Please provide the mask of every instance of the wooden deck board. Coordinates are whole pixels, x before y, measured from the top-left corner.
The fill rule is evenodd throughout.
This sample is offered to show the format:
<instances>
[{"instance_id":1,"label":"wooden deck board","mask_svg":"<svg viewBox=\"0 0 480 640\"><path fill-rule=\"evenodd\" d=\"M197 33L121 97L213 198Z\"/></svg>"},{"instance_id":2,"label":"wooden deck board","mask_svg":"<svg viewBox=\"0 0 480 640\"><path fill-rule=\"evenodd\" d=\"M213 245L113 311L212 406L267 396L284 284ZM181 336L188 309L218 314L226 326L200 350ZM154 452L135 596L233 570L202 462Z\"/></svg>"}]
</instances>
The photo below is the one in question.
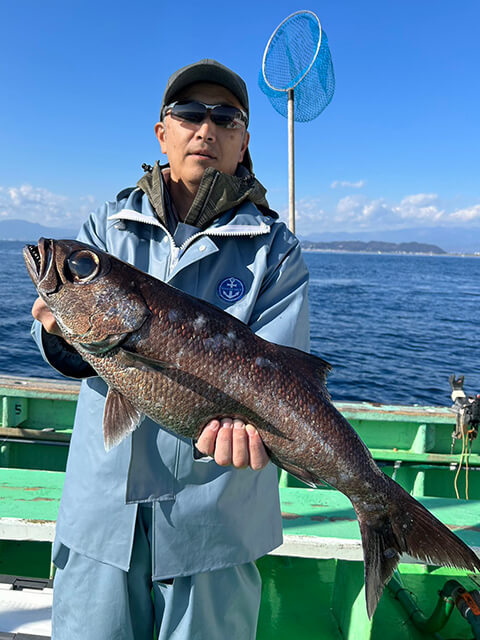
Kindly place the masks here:
<instances>
[{"instance_id":1,"label":"wooden deck board","mask_svg":"<svg viewBox=\"0 0 480 640\"><path fill-rule=\"evenodd\" d=\"M5 375L0 375L0 391L6 391L11 396L58 398L77 398L80 388L80 382L75 380L46 378L29 378L17 376Z\"/></svg>"}]
</instances>

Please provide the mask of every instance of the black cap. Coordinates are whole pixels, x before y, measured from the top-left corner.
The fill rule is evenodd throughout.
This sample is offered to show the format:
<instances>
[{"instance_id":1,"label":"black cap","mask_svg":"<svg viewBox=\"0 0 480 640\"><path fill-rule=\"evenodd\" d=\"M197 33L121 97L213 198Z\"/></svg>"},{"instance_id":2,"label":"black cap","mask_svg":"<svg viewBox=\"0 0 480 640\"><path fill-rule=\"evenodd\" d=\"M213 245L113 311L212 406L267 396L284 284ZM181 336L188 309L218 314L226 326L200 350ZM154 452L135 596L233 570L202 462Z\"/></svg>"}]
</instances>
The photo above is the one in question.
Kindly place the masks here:
<instances>
[{"instance_id":1,"label":"black cap","mask_svg":"<svg viewBox=\"0 0 480 640\"><path fill-rule=\"evenodd\" d=\"M218 84L226 88L236 97L243 108L249 115L249 102L246 84L240 76L230 69L217 61L212 59L203 59L199 61L181 68L171 75L168 81L163 97L160 112L160 119L162 119L164 107L172 102L179 93L188 86L197 83L209 83ZM246 149L242 163L251 173L252 170L252 163L248 148Z\"/></svg>"},{"instance_id":2,"label":"black cap","mask_svg":"<svg viewBox=\"0 0 480 640\"><path fill-rule=\"evenodd\" d=\"M161 115L165 106L173 101L174 99L183 89L192 84L199 83L209 83L218 84L226 88L239 100L240 104L248 114L249 108L249 103L247 89L245 83L239 75L217 61L212 59L203 59L198 62L186 66L178 70L170 76L164 94L161 107Z\"/></svg>"}]
</instances>

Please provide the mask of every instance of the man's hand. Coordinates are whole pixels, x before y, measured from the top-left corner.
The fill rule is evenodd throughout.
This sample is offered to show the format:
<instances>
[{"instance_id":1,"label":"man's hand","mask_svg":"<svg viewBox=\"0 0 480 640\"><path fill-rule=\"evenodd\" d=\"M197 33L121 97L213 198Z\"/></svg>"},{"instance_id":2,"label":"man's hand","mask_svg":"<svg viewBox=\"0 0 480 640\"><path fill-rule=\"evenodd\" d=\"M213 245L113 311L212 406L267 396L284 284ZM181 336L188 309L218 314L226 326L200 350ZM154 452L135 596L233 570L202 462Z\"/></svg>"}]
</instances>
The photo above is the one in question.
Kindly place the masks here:
<instances>
[{"instance_id":1,"label":"man's hand","mask_svg":"<svg viewBox=\"0 0 480 640\"><path fill-rule=\"evenodd\" d=\"M45 303L42 298L38 297L35 301L32 308L32 316L42 324L45 330L49 333L64 337L53 315L48 307Z\"/></svg>"},{"instance_id":2,"label":"man's hand","mask_svg":"<svg viewBox=\"0 0 480 640\"><path fill-rule=\"evenodd\" d=\"M220 421L216 419L209 422L203 430L196 444L196 448L205 455L213 456L218 465L225 466L232 465L236 468L245 468L249 466L255 470L260 470L267 465L269 458L259 434L253 425L245 423L239 419L224 418Z\"/></svg>"}]
</instances>

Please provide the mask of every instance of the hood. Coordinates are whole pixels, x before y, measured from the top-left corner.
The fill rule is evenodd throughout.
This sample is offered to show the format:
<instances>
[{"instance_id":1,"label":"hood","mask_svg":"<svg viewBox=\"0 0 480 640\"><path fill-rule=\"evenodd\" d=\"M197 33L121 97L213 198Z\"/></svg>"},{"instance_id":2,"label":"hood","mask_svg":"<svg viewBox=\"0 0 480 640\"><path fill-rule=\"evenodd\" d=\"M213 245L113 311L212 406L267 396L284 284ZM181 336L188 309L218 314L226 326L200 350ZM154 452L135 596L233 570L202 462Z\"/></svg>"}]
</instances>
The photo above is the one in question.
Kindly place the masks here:
<instances>
[{"instance_id":1,"label":"hood","mask_svg":"<svg viewBox=\"0 0 480 640\"><path fill-rule=\"evenodd\" d=\"M246 201L250 201L261 208L268 208L268 203L265 196L266 190L256 178L241 165L239 165L236 175L229 175L210 167L205 170L195 198L183 223L204 229L216 218L223 213L238 206ZM166 188L164 174L168 169L170 165L160 165L158 161L137 183L138 188L145 192L160 221L167 227L168 224L164 198Z\"/></svg>"}]
</instances>

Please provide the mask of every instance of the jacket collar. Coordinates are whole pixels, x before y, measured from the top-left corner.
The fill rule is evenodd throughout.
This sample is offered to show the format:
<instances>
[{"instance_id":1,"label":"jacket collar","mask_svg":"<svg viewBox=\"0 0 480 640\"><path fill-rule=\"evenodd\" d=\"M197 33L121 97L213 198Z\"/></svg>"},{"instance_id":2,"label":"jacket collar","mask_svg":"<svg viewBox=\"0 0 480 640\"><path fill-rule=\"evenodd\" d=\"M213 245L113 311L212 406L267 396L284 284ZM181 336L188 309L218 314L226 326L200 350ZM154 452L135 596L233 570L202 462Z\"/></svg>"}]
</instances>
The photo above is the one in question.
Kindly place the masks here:
<instances>
[{"instance_id":1,"label":"jacket collar","mask_svg":"<svg viewBox=\"0 0 480 640\"><path fill-rule=\"evenodd\" d=\"M255 235L269 232L274 218L278 217L274 211L271 217L263 217L253 204L246 202L239 210L231 209L217 217L206 229L199 231L199 235ZM116 213L107 217L111 221L128 220L143 223L162 228L163 230L168 231L164 225L155 214L148 200L146 207L138 204L138 198L139 190L135 190L128 199L124 207Z\"/></svg>"},{"instance_id":2,"label":"jacket collar","mask_svg":"<svg viewBox=\"0 0 480 640\"><path fill-rule=\"evenodd\" d=\"M257 179L242 166L240 165L236 175L232 176L221 172L211 167L206 169L191 207L184 221L187 224L203 229L208 226L217 218L225 212L238 207L242 204L249 201L256 205L268 208L268 203L265 196L266 190ZM165 202L167 194L164 176L169 169L169 165L160 165L158 161L153 168L137 182L137 187L145 193L156 215L165 227L169 228L168 219L169 212Z\"/></svg>"}]
</instances>

